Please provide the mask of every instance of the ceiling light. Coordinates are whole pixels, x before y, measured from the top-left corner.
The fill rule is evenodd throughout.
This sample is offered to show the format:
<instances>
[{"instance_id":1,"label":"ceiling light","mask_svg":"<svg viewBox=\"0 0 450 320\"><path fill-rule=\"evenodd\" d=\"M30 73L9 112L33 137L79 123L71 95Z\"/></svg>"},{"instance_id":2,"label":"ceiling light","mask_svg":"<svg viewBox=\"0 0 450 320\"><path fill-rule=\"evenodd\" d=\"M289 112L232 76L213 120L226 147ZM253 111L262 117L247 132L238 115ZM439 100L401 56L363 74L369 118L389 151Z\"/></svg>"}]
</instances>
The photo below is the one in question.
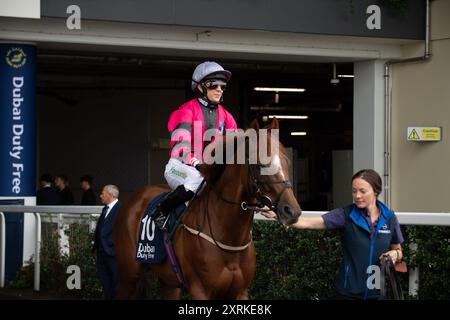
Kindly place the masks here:
<instances>
[{"instance_id":1,"label":"ceiling light","mask_svg":"<svg viewBox=\"0 0 450 320\"><path fill-rule=\"evenodd\" d=\"M266 116L270 119L277 117L275 118L279 119L308 119L308 116L304 115L270 115Z\"/></svg>"},{"instance_id":2,"label":"ceiling light","mask_svg":"<svg viewBox=\"0 0 450 320\"><path fill-rule=\"evenodd\" d=\"M291 136L305 136L308 134L305 132L291 132Z\"/></svg>"},{"instance_id":3,"label":"ceiling light","mask_svg":"<svg viewBox=\"0 0 450 320\"><path fill-rule=\"evenodd\" d=\"M267 87L254 87L255 92L256 91L275 92L305 92L306 89L302 88L285 88Z\"/></svg>"},{"instance_id":4,"label":"ceiling light","mask_svg":"<svg viewBox=\"0 0 450 320\"><path fill-rule=\"evenodd\" d=\"M340 78L354 78L354 75L348 74L341 74L337 76Z\"/></svg>"}]
</instances>

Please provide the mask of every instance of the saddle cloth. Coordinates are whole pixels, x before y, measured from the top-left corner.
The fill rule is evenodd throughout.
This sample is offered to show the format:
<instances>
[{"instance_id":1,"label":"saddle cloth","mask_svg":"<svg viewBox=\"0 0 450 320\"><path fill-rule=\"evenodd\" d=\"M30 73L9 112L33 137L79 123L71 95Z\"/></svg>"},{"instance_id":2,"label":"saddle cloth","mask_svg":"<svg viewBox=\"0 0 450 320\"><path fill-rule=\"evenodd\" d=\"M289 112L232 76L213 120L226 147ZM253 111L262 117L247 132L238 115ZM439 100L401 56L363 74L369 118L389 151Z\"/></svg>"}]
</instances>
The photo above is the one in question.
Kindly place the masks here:
<instances>
[{"instance_id":1,"label":"saddle cloth","mask_svg":"<svg viewBox=\"0 0 450 320\"><path fill-rule=\"evenodd\" d=\"M142 217L139 229L138 241L136 251L135 259L141 263L158 264L163 262L167 254L165 249L164 242L163 231L158 228L151 217L157 204L163 200L167 193L167 192L158 195L150 202ZM178 218L183 212L186 207L183 203L175 211L170 213L168 224L168 233L172 230Z\"/></svg>"}]
</instances>

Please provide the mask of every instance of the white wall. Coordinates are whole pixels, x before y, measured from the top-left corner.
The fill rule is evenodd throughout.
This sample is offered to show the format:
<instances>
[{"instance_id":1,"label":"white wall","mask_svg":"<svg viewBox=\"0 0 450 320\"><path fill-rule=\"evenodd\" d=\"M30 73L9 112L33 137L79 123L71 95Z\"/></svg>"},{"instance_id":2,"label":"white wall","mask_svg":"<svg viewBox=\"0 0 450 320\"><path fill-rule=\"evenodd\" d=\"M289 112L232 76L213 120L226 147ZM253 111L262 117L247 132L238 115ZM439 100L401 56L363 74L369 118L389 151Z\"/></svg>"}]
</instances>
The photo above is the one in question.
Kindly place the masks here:
<instances>
[{"instance_id":1,"label":"white wall","mask_svg":"<svg viewBox=\"0 0 450 320\"><path fill-rule=\"evenodd\" d=\"M40 1L42 0L16 0L12 1L4 0L0 0L0 16L11 17L30 18L34 18L39 19L41 14Z\"/></svg>"}]
</instances>

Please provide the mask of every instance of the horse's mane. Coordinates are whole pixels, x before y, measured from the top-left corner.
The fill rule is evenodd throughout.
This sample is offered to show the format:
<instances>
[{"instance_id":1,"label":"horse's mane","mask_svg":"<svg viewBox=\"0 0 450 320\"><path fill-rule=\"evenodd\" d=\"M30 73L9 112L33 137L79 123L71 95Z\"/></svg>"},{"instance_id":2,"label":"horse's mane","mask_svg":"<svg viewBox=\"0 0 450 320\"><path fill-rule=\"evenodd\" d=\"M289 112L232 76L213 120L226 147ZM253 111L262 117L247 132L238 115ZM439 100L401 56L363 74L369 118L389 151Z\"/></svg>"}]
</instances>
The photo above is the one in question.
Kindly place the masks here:
<instances>
[{"instance_id":1,"label":"horse's mane","mask_svg":"<svg viewBox=\"0 0 450 320\"><path fill-rule=\"evenodd\" d=\"M211 186L215 184L220 178L225 170L227 165L226 160L230 155L226 155L226 149L225 147L227 143L235 142L231 140L241 141L236 137L241 137L245 134L242 132L238 132L231 135L227 134L221 135L216 136L215 138L208 146L205 150L220 149L224 151L223 160L224 163L215 163L209 164L205 163L201 167L201 172L206 182L206 184ZM235 144L235 152L237 148L237 144ZM204 163L207 160L208 159L204 159Z\"/></svg>"},{"instance_id":2,"label":"horse's mane","mask_svg":"<svg viewBox=\"0 0 450 320\"><path fill-rule=\"evenodd\" d=\"M220 178L224 172L230 160L237 160L236 157L237 150L243 150L240 148L245 147L246 156L249 152L248 143L248 138L246 138L248 130L252 129L255 130L254 127L246 130L240 130L231 134L227 134L216 136L214 140L204 150L214 150L218 149L223 150L223 163L202 164L201 169L201 173L206 181L207 185L214 185ZM234 147L233 154L226 154L227 148L224 146L229 143L233 143ZM279 146L280 155L287 157L285 150L280 141ZM209 159L204 159L204 162L211 163L211 161L208 162ZM262 129L271 129L267 126ZM257 133L257 138L259 141L259 133ZM270 130L268 135L270 137ZM234 156L234 159L230 158ZM236 163L235 161L231 163Z\"/></svg>"}]
</instances>

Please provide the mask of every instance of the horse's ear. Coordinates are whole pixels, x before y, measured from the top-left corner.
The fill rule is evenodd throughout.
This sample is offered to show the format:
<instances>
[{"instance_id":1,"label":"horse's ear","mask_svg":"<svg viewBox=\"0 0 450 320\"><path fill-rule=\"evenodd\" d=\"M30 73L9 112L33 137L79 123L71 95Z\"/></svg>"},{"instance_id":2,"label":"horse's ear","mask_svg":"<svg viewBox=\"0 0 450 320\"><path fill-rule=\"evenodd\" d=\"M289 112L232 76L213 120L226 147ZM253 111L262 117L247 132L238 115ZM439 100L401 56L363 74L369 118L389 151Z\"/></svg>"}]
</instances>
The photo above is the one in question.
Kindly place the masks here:
<instances>
[{"instance_id":1,"label":"horse's ear","mask_svg":"<svg viewBox=\"0 0 450 320\"><path fill-rule=\"evenodd\" d=\"M278 120L274 117L271 124L269 128L272 129L279 129L279 124Z\"/></svg>"},{"instance_id":2,"label":"horse's ear","mask_svg":"<svg viewBox=\"0 0 450 320\"><path fill-rule=\"evenodd\" d=\"M254 130L258 130L260 129L259 124L257 118L255 118L250 124L249 128L256 129Z\"/></svg>"}]
</instances>

